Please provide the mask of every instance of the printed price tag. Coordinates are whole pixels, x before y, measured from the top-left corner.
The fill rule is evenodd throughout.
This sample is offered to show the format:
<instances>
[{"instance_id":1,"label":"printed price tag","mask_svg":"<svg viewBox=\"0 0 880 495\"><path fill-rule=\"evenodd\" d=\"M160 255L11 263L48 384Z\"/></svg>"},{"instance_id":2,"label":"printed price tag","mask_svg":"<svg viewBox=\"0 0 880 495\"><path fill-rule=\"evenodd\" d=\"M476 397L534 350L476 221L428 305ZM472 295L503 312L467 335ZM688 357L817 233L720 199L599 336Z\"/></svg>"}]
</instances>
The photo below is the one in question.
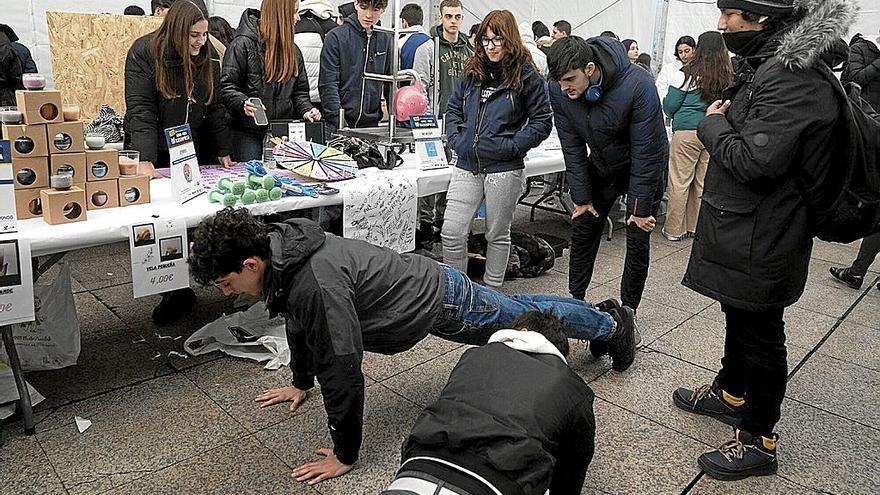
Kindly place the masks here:
<instances>
[{"instance_id":1,"label":"printed price tag","mask_svg":"<svg viewBox=\"0 0 880 495\"><path fill-rule=\"evenodd\" d=\"M28 240L0 238L0 325L7 325L31 321L35 319L33 283L30 244Z\"/></svg>"},{"instance_id":2,"label":"printed price tag","mask_svg":"<svg viewBox=\"0 0 880 495\"><path fill-rule=\"evenodd\" d=\"M133 224L130 229L130 247L131 253L133 290L135 298L156 294L189 287L189 274L186 260L188 256L188 246L185 222L181 219L172 218L164 219L159 218L150 223Z\"/></svg>"},{"instance_id":3,"label":"printed price tag","mask_svg":"<svg viewBox=\"0 0 880 495\"><path fill-rule=\"evenodd\" d=\"M13 168L11 161L11 155L10 142L7 140L0 140L0 234L16 232L17 228L16 201L15 203Z\"/></svg>"}]
</instances>

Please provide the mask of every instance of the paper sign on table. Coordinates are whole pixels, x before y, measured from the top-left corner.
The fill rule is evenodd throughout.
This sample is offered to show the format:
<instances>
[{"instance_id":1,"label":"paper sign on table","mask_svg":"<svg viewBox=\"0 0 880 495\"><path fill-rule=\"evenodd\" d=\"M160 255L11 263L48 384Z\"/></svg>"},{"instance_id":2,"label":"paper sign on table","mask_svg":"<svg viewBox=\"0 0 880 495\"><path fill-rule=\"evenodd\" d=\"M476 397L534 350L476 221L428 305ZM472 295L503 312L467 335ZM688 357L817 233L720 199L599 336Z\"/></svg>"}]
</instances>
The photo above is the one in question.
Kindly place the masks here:
<instances>
[{"instance_id":1,"label":"paper sign on table","mask_svg":"<svg viewBox=\"0 0 880 495\"><path fill-rule=\"evenodd\" d=\"M173 196L179 203L184 203L206 192L201 182L201 175L191 130L188 124L176 127L165 129L166 140L169 150Z\"/></svg>"},{"instance_id":2,"label":"paper sign on table","mask_svg":"<svg viewBox=\"0 0 880 495\"><path fill-rule=\"evenodd\" d=\"M305 123L301 122L293 122L288 124L288 140L291 142L303 142L307 141L306 132L306 127Z\"/></svg>"},{"instance_id":3,"label":"paper sign on table","mask_svg":"<svg viewBox=\"0 0 880 495\"><path fill-rule=\"evenodd\" d=\"M35 319L34 302L34 296L30 244L27 240L0 237L0 325L8 325L31 321Z\"/></svg>"},{"instance_id":4,"label":"paper sign on table","mask_svg":"<svg viewBox=\"0 0 880 495\"><path fill-rule=\"evenodd\" d=\"M410 117L410 124L415 142L416 153L422 170L431 170L441 168L448 166L445 150L442 140L442 131L435 116L431 114Z\"/></svg>"},{"instance_id":5,"label":"paper sign on table","mask_svg":"<svg viewBox=\"0 0 880 495\"><path fill-rule=\"evenodd\" d=\"M186 261L188 254L188 245L185 222L178 218L158 218L149 223L133 224L129 230L132 267L132 277L134 297L137 298L189 287L189 273Z\"/></svg>"},{"instance_id":6,"label":"paper sign on table","mask_svg":"<svg viewBox=\"0 0 880 495\"><path fill-rule=\"evenodd\" d=\"M10 140L0 140L0 234L15 232L17 231L17 219L15 202L13 169L11 158Z\"/></svg>"}]
</instances>

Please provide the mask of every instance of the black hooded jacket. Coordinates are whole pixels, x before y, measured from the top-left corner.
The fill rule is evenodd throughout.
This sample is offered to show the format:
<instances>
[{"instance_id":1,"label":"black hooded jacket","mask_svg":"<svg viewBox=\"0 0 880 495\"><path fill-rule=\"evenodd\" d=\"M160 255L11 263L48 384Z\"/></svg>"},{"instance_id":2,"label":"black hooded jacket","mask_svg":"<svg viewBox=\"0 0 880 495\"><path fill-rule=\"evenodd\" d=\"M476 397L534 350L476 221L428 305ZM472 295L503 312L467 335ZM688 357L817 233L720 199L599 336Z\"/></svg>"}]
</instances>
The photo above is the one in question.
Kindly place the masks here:
<instances>
[{"instance_id":1,"label":"black hooded jacket","mask_svg":"<svg viewBox=\"0 0 880 495\"><path fill-rule=\"evenodd\" d=\"M880 112L880 49L872 40L859 36L853 42L850 47L848 59L848 66L843 78L847 79L860 85L862 89L862 96L876 111Z\"/></svg>"},{"instance_id":2,"label":"black hooded jacket","mask_svg":"<svg viewBox=\"0 0 880 495\"><path fill-rule=\"evenodd\" d=\"M253 118L245 116L243 106L246 99L253 97L260 98L265 108L268 120L302 120L304 114L313 108L309 97L309 83L305 63L300 48L295 46L298 73L285 83L266 82L263 45L260 40L258 25L261 11L254 9L246 9L243 13L235 36L227 48L223 62L220 96L231 118L230 127L262 135L267 127L256 125Z\"/></svg>"},{"instance_id":3,"label":"black hooded jacket","mask_svg":"<svg viewBox=\"0 0 880 495\"><path fill-rule=\"evenodd\" d=\"M23 89L22 82L22 66L14 50L12 44L4 34L0 31L0 106L16 106L15 91L19 89Z\"/></svg>"},{"instance_id":4,"label":"black hooded jacket","mask_svg":"<svg viewBox=\"0 0 880 495\"><path fill-rule=\"evenodd\" d=\"M312 389L316 375L320 383L335 453L341 462L350 465L357 460L361 442L364 399L364 378L360 368L364 351L392 354L408 350L424 338L432 328L440 313L444 288L439 264L419 255L401 254L361 241L341 238L323 232L317 224L309 220L293 219L286 222L269 225L271 264L264 278L264 296L271 315L283 313L288 317L293 385L302 390Z\"/></svg>"},{"instance_id":5,"label":"black hooded jacket","mask_svg":"<svg viewBox=\"0 0 880 495\"><path fill-rule=\"evenodd\" d=\"M152 162L158 166L168 166L168 149L164 133L165 129L189 123L195 142L199 144L199 134L206 132L214 136L217 149L204 151L216 151L217 156L231 155L231 138L226 123L226 112L219 100L219 83L220 65L216 53L209 42L202 48L211 50L214 94L211 102L207 104L207 85L196 79L193 95L194 102L188 102L186 96L166 100L156 86L155 61L150 49L153 32L136 40L128 52L125 64L125 96L126 110L124 121L126 148L140 151L140 160ZM176 55L168 55L165 60L165 67L172 77L176 94L187 94L183 86L182 61Z\"/></svg>"}]
</instances>

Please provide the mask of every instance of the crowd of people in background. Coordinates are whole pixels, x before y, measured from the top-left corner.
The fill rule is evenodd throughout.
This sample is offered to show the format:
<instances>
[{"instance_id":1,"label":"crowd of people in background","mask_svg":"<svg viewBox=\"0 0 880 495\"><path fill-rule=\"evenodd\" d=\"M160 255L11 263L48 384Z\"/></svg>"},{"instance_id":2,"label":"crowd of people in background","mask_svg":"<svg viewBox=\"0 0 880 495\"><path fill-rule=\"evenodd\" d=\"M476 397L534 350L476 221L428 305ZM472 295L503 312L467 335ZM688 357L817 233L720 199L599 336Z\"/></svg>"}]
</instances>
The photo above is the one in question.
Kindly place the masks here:
<instances>
[{"instance_id":1,"label":"crowd of people in background","mask_svg":"<svg viewBox=\"0 0 880 495\"><path fill-rule=\"evenodd\" d=\"M418 241L423 248L440 239L444 266L410 255L401 256L332 236L304 219L269 225L239 210L225 210L198 227L191 260L195 277L228 293L263 294L274 311L287 314L294 384L257 397L266 405L290 401L294 410L319 377L334 446L320 452L325 459L297 467L293 476L314 483L346 473L357 460L364 397L360 361L365 349L392 354L409 348L430 332L443 338L490 345L464 354L440 399L419 418L404 447L404 465L386 494L437 493L445 482L471 493L579 493L593 452L592 392L567 365L568 336L588 340L593 356L611 355L615 371L629 368L636 343L634 319L640 307L650 264L651 236L667 199L662 235L671 243L695 238L683 284L721 303L727 326L722 369L711 383L672 393L676 406L735 426L734 440L699 457L700 468L718 480L776 473L776 439L787 370L783 313L804 291L812 243L807 210L794 176L829 165L840 106L816 67L845 65L841 80L860 84L865 102L880 110L880 37L855 36L848 47L839 38L847 31L846 0L815 0L803 11L787 0L718 0L720 30L678 37L672 63L659 65L632 40L610 32L578 34L569 21L520 23L508 10L494 10L481 19L468 19L462 0L441 0L438 18L428 19L416 3L395 14L408 33L399 40L399 68L415 71L424 84L431 108L443 121L454 168L447 193L420 199ZM245 9L235 30L224 18L210 16L203 0L151 0L151 15L165 17L160 28L133 43L125 62L126 146L137 151L154 177L169 161L163 130L187 122L195 135L200 161L226 165L261 158L267 127L254 119L261 112L270 120L323 122L328 130L376 127L386 117L391 85L364 77L364 72L391 75L394 53L392 35L375 29L388 6L387 0L359 0L337 8L330 0L262 0L260 9ZM568 298L501 295L510 252L513 212L525 184L525 157L556 128L565 161L572 230ZM626 253L619 300L585 303L607 218L619 207L625 209ZM9 105L24 73L38 70L10 27L0 24L0 105ZM474 213L485 203L486 268L478 284L467 279L467 242ZM832 268L832 276L858 289L880 248L880 233L866 238L852 267ZM165 294L153 318L163 323L192 304L195 294L188 290ZM505 392L506 403L487 401L475 377ZM518 375L542 394L518 394L508 386ZM377 270L368 282L348 280L340 266L352 271ZM129 6L127 15L145 14Z\"/></svg>"}]
</instances>

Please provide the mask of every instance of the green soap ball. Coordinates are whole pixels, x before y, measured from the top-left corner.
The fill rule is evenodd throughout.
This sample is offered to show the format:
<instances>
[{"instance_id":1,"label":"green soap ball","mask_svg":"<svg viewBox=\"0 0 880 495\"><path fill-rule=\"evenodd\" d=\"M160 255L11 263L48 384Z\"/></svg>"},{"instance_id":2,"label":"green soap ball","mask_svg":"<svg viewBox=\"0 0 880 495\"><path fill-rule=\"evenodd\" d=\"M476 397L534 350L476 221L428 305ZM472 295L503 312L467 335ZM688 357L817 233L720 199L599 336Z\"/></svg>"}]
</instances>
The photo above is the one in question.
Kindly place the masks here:
<instances>
[{"instance_id":1,"label":"green soap ball","mask_svg":"<svg viewBox=\"0 0 880 495\"><path fill-rule=\"evenodd\" d=\"M233 206L238 202L238 197L233 194L227 194L225 195L224 195L222 200L224 207L228 207Z\"/></svg>"},{"instance_id":2,"label":"green soap ball","mask_svg":"<svg viewBox=\"0 0 880 495\"><path fill-rule=\"evenodd\" d=\"M210 202L213 203L218 203L222 202L224 198L224 194L222 191L212 190L211 192L210 190L208 197Z\"/></svg>"},{"instance_id":3,"label":"green soap ball","mask_svg":"<svg viewBox=\"0 0 880 495\"><path fill-rule=\"evenodd\" d=\"M283 190L279 187L273 187L269 192L269 198L274 201L282 198L284 194Z\"/></svg>"},{"instance_id":4,"label":"green soap ball","mask_svg":"<svg viewBox=\"0 0 880 495\"><path fill-rule=\"evenodd\" d=\"M233 182L228 178L223 178L219 180L218 185L218 189L222 191L228 192L232 192Z\"/></svg>"},{"instance_id":5,"label":"green soap ball","mask_svg":"<svg viewBox=\"0 0 880 495\"><path fill-rule=\"evenodd\" d=\"M268 191L274 188L276 184L275 178L271 176L267 175L267 176L262 177L262 188Z\"/></svg>"},{"instance_id":6,"label":"green soap ball","mask_svg":"<svg viewBox=\"0 0 880 495\"><path fill-rule=\"evenodd\" d=\"M241 202L246 205L253 204L256 200L256 193L251 190L246 190L241 196Z\"/></svg>"},{"instance_id":7,"label":"green soap ball","mask_svg":"<svg viewBox=\"0 0 880 495\"><path fill-rule=\"evenodd\" d=\"M242 196L245 192L247 189L245 182L241 181L233 183L232 190L233 194L237 196Z\"/></svg>"},{"instance_id":8,"label":"green soap ball","mask_svg":"<svg viewBox=\"0 0 880 495\"><path fill-rule=\"evenodd\" d=\"M264 189L260 189L255 192L256 194L256 202L261 203L269 201L269 191L268 191Z\"/></svg>"}]
</instances>

